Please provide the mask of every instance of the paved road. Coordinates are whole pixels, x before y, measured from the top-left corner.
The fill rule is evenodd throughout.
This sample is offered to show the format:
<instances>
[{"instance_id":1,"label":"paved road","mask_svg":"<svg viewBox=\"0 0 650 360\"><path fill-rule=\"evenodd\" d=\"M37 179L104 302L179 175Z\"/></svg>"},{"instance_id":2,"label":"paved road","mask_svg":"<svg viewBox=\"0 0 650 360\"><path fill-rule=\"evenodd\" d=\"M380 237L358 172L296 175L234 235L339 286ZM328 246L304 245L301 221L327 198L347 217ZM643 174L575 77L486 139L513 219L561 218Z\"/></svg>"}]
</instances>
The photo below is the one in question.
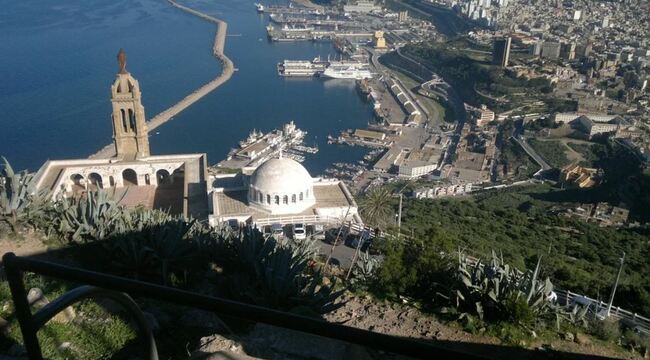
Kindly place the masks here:
<instances>
[{"instance_id":1,"label":"paved road","mask_svg":"<svg viewBox=\"0 0 650 360\"><path fill-rule=\"evenodd\" d=\"M354 257L355 249L347 246L344 244L340 244L333 248L332 258L335 261L331 261L331 264L340 266L341 268L348 269L351 264L353 257ZM331 253L332 245L327 243L323 241L317 241L320 246L320 254L327 257Z\"/></svg>"},{"instance_id":2,"label":"paved road","mask_svg":"<svg viewBox=\"0 0 650 360\"><path fill-rule=\"evenodd\" d=\"M552 167L533 149L525 140L518 137L513 137L511 138L520 145L526 152L528 154L540 165L542 171L546 171L552 169Z\"/></svg>"}]
</instances>

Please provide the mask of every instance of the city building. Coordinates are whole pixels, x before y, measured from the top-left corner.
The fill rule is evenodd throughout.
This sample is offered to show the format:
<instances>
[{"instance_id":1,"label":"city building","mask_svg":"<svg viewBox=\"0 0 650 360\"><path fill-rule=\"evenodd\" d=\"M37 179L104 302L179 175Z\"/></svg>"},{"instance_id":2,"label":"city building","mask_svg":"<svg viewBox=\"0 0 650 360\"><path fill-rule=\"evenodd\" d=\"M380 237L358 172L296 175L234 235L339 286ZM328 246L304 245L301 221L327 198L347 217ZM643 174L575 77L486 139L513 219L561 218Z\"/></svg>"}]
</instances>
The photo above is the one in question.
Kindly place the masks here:
<instances>
[{"instance_id":1,"label":"city building","mask_svg":"<svg viewBox=\"0 0 650 360\"><path fill-rule=\"evenodd\" d=\"M561 43L560 48L560 57L563 59L567 60L571 60L575 59L576 55L576 45L573 41L569 43Z\"/></svg>"},{"instance_id":2,"label":"city building","mask_svg":"<svg viewBox=\"0 0 650 360\"><path fill-rule=\"evenodd\" d=\"M580 10L575 10L573 14L573 20L576 21L580 20L582 15L582 11Z\"/></svg>"},{"instance_id":3,"label":"city building","mask_svg":"<svg viewBox=\"0 0 650 360\"><path fill-rule=\"evenodd\" d=\"M462 195L472 192L473 184L469 183L461 184L445 186L439 186L431 188L422 188L418 189L413 192L413 196L418 199L428 198L432 199L442 197Z\"/></svg>"},{"instance_id":4,"label":"city building","mask_svg":"<svg viewBox=\"0 0 650 360\"><path fill-rule=\"evenodd\" d=\"M511 43L512 39L508 35L506 37L495 39L493 45L493 64L498 65L502 67L506 67L508 66L511 47Z\"/></svg>"},{"instance_id":5,"label":"city building","mask_svg":"<svg viewBox=\"0 0 650 360\"><path fill-rule=\"evenodd\" d=\"M484 105L479 109L479 110L477 114L478 115L476 119L476 125L480 127L484 126L491 122L495 120L495 113Z\"/></svg>"},{"instance_id":6,"label":"city building","mask_svg":"<svg viewBox=\"0 0 650 360\"><path fill-rule=\"evenodd\" d=\"M374 48L378 49L382 49L386 48L386 42L384 36L384 32L382 31L375 31L374 34L373 38L373 42Z\"/></svg>"},{"instance_id":7,"label":"city building","mask_svg":"<svg viewBox=\"0 0 650 360\"><path fill-rule=\"evenodd\" d=\"M360 0L353 3L351 2L343 6L344 12L347 13L368 13L372 12L381 11L381 7L377 5L371 0Z\"/></svg>"},{"instance_id":8,"label":"city building","mask_svg":"<svg viewBox=\"0 0 650 360\"><path fill-rule=\"evenodd\" d=\"M578 165L578 163L573 163L561 169L559 181L563 184L580 188L590 188L600 184L600 177L597 169L585 168Z\"/></svg>"},{"instance_id":9,"label":"city building","mask_svg":"<svg viewBox=\"0 0 650 360\"><path fill-rule=\"evenodd\" d=\"M549 42L545 41L542 45L541 54L541 56L547 58L551 59L555 59L559 58L561 45L559 42Z\"/></svg>"},{"instance_id":10,"label":"city building","mask_svg":"<svg viewBox=\"0 0 650 360\"><path fill-rule=\"evenodd\" d=\"M565 113L559 113L555 114L554 121L559 124L565 124L570 123L579 118L584 116L588 118L594 122L603 123L609 122L618 117L617 115L599 114L594 113L578 112L569 112Z\"/></svg>"},{"instance_id":11,"label":"city building","mask_svg":"<svg viewBox=\"0 0 650 360\"><path fill-rule=\"evenodd\" d=\"M628 222L629 214L629 210L623 207L618 206L614 206L608 203L602 203L589 204L584 204L574 209L569 209L564 215L581 219L587 222L596 223L601 226L622 226Z\"/></svg>"}]
</instances>

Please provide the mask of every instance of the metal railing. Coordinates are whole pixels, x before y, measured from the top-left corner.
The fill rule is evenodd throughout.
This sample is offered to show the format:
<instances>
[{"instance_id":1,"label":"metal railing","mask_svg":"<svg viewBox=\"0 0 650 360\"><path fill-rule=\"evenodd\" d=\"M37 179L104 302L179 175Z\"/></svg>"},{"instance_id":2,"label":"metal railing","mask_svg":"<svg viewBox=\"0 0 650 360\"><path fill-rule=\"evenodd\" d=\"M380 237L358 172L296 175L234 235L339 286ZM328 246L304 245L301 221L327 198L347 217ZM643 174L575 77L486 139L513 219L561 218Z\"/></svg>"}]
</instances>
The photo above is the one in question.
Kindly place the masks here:
<instances>
[{"instance_id":1,"label":"metal railing","mask_svg":"<svg viewBox=\"0 0 650 360\"><path fill-rule=\"evenodd\" d=\"M576 304L589 307L588 311L595 316L600 316L608 309L608 304L602 301L593 299L583 295L571 292L572 291L555 288L553 290L557 296L557 302L567 307ZM616 320L626 322L625 326L633 327L647 335L650 335L650 319L621 308L617 306L613 306L608 316ZM464 256L472 266L478 264L484 265L481 259L468 255ZM514 268L518 273L523 274L520 270Z\"/></svg>"},{"instance_id":2,"label":"metal railing","mask_svg":"<svg viewBox=\"0 0 650 360\"><path fill-rule=\"evenodd\" d=\"M262 307L139 281L24 257L19 257L12 253L6 253L2 259L6 275L11 291L17 317L23 336L24 345L30 359L43 359L37 336L38 330L54 315L73 303L87 297L109 297L115 300L128 310L135 318L149 353L149 359L157 360L157 352L154 339L149 328L144 319L140 310L129 296L135 296L169 302L178 305L192 307L256 323L262 323L364 346L374 349L425 359L442 358L465 359L476 359L484 357L469 354L434 343L428 343L369 331ZM35 314L31 313L23 280L23 272L29 272L76 283L92 285L75 289L55 301Z\"/></svg>"},{"instance_id":3,"label":"metal railing","mask_svg":"<svg viewBox=\"0 0 650 360\"><path fill-rule=\"evenodd\" d=\"M319 223L326 224L341 223L341 217L335 217L315 215L292 215L294 216L276 217L272 217L255 220L254 224L258 227L275 224L297 224L301 223L306 224L314 224Z\"/></svg>"},{"instance_id":4,"label":"metal railing","mask_svg":"<svg viewBox=\"0 0 650 360\"><path fill-rule=\"evenodd\" d=\"M558 301L566 306L575 304L589 307L589 312L599 316L606 312L608 307L608 303L598 300L566 290L554 289L555 292L558 296ZM650 319L647 318L630 311L628 311L617 306L613 306L609 313L609 317L626 323L627 326L633 326L639 331L647 335L650 335Z\"/></svg>"}]
</instances>

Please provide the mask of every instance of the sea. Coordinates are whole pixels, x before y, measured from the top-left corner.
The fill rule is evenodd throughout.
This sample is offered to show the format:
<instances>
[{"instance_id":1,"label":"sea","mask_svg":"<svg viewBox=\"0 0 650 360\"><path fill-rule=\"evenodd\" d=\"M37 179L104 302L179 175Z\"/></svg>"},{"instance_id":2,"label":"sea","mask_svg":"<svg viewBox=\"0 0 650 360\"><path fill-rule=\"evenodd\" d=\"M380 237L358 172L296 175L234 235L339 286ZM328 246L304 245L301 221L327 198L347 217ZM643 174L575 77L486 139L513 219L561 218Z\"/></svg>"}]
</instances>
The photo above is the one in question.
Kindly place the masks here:
<instances>
[{"instance_id":1,"label":"sea","mask_svg":"<svg viewBox=\"0 0 650 360\"><path fill-rule=\"evenodd\" d=\"M65 0L56 2L37 0L16 1L3 1L0 22L0 155L5 156L15 169L37 170L47 159L66 159L85 158L112 141L110 88L118 68L116 56L121 47L127 52L127 71L139 80L146 116L150 119L219 74L220 64L211 54L216 25L171 7L166 0ZM315 79L286 79L277 75L276 64L285 59L310 59L337 55L330 42L270 43L266 36L267 15L257 14L253 0L181 0L183 4L225 20L229 24L225 52L238 70L229 81L150 134L151 154L207 153L209 164L216 164L252 130L269 131L291 121L308 133L304 144L320 148L318 154L307 154L304 166L315 176L335 162L354 162L361 159L367 149L327 144L327 135L338 135L341 130L364 127L373 120L372 108L357 92L353 81ZM284 4L280 1L264 4Z\"/></svg>"}]
</instances>

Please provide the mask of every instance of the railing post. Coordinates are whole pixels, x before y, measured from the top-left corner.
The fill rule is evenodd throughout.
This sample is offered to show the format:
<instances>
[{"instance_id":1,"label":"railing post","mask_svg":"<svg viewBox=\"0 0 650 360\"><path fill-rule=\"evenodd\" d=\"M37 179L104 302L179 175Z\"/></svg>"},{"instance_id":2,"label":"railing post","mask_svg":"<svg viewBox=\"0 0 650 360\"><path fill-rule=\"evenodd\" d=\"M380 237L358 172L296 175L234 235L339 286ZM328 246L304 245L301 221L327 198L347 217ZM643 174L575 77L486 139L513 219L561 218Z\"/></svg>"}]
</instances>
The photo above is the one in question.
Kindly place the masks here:
<instances>
[{"instance_id":1,"label":"railing post","mask_svg":"<svg viewBox=\"0 0 650 360\"><path fill-rule=\"evenodd\" d=\"M42 355L37 336L37 330L34 326L32 319L32 313L27 298L27 294L24 285L22 271L18 270L13 264L13 260L17 257L15 254L10 252L3 256L3 264L11 292L15 308L15 313L21 328L23 343L28 355L29 359L36 360L42 360Z\"/></svg>"}]
</instances>

